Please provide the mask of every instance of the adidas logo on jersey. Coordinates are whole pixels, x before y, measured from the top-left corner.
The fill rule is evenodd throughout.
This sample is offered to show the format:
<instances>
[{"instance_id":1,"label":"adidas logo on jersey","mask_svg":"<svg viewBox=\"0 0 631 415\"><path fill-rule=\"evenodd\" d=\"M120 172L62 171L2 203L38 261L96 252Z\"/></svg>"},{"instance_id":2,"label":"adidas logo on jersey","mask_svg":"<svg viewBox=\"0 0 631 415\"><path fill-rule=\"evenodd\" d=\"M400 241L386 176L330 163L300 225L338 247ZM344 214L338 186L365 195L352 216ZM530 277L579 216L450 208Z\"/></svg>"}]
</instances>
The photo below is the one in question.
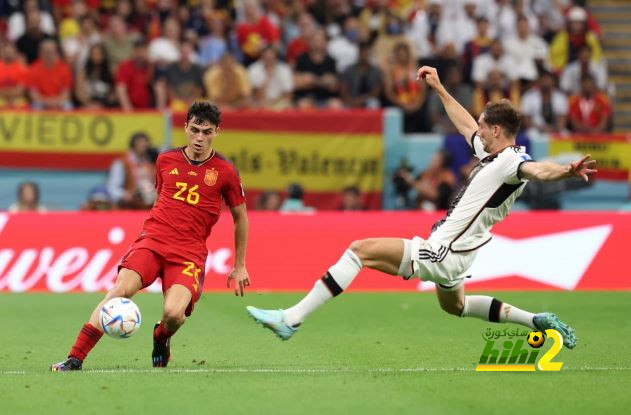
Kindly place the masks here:
<instances>
[{"instance_id":1,"label":"adidas logo on jersey","mask_svg":"<svg viewBox=\"0 0 631 415\"><path fill-rule=\"evenodd\" d=\"M177 168L172 169L169 173L171 175L178 175L179 173Z\"/></svg>"}]
</instances>

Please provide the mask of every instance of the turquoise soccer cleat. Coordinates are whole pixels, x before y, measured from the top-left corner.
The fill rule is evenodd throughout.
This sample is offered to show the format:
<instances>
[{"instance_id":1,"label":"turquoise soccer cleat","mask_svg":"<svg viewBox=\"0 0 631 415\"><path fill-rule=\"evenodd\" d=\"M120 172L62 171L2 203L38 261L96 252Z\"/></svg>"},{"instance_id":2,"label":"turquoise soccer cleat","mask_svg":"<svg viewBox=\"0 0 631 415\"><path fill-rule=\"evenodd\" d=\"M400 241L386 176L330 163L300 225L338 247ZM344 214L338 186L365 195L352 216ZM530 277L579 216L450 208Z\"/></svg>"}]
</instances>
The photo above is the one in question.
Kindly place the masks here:
<instances>
[{"instance_id":1,"label":"turquoise soccer cleat","mask_svg":"<svg viewBox=\"0 0 631 415\"><path fill-rule=\"evenodd\" d=\"M563 339L564 346L572 350L576 345L577 340L575 330L561 321L554 313L545 313L540 313L535 315L533 319L534 324L538 330L544 333L546 329L553 329L559 332Z\"/></svg>"},{"instance_id":2,"label":"turquoise soccer cleat","mask_svg":"<svg viewBox=\"0 0 631 415\"><path fill-rule=\"evenodd\" d=\"M298 329L286 324L283 310L265 310L256 308L248 305L246 308L249 315L251 317L258 323L274 332L278 337L284 341L290 339Z\"/></svg>"}]
</instances>

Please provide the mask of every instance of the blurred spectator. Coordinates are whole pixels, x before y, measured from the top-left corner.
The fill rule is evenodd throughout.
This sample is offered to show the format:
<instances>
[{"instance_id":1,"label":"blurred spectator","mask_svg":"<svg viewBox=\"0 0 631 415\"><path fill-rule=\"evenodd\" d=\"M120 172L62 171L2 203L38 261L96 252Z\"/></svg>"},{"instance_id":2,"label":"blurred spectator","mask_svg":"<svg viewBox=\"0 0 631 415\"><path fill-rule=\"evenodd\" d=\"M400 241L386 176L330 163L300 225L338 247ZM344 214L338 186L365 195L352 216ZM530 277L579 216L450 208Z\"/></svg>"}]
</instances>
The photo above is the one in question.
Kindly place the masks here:
<instances>
[{"instance_id":1,"label":"blurred spectator","mask_svg":"<svg viewBox=\"0 0 631 415\"><path fill-rule=\"evenodd\" d=\"M414 182L412 175L413 169L409 167L406 159L405 158L401 160L400 165L392 176L392 183L394 188L395 198L394 204L396 209L407 209L411 208L410 190L413 188Z\"/></svg>"},{"instance_id":2,"label":"blurred spectator","mask_svg":"<svg viewBox=\"0 0 631 415\"><path fill-rule=\"evenodd\" d=\"M493 102L498 101L504 98L508 99L518 109L520 105L520 94L519 87L514 83L508 81L502 72L498 69L492 69L488 74L486 80L480 85L476 86L473 95L473 107L472 105L473 114L476 118L481 114L485 106L489 102Z\"/></svg>"},{"instance_id":3,"label":"blurred spectator","mask_svg":"<svg viewBox=\"0 0 631 415\"><path fill-rule=\"evenodd\" d=\"M566 130L568 107L568 101L566 96L556 88L556 80L553 74L549 72L544 72L539 79L536 86L527 91L522 98L521 103L521 111L524 117L524 126L527 128L532 128L541 132L556 133Z\"/></svg>"},{"instance_id":4,"label":"blurred spectator","mask_svg":"<svg viewBox=\"0 0 631 415\"><path fill-rule=\"evenodd\" d=\"M383 89L383 73L375 66L370 63L371 53L371 45L367 42L362 42L359 46L359 58L357 63L347 68L342 74L340 78L340 93L346 107L357 108L380 108L379 98Z\"/></svg>"},{"instance_id":5,"label":"blurred spectator","mask_svg":"<svg viewBox=\"0 0 631 415\"><path fill-rule=\"evenodd\" d=\"M250 106L252 95L252 90L247 71L244 66L237 62L232 54L227 53L223 55L218 64L211 66L205 73L203 77L204 84L209 100L223 109L236 108L246 108Z\"/></svg>"},{"instance_id":6,"label":"blurred spectator","mask_svg":"<svg viewBox=\"0 0 631 415\"><path fill-rule=\"evenodd\" d=\"M477 24L477 18L481 15L479 9L480 0L463 0L463 11L455 23L458 25L459 42L461 43L458 48L459 53L462 53L466 44L475 38L478 33Z\"/></svg>"},{"instance_id":7,"label":"blurred spectator","mask_svg":"<svg viewBox=\"0 0 631 415\"><path fill-rule=\"evenodd\" d=\"M258 107L279 110L291 107L293 86L292 71L288 64L278 60L277 52L273 46L268 46L263 52L260 59L251 65L248 69L249 76L254 92L255 105Z\"/></svg>"},{"instance_id":8,"label":"blurred spectator","mask_svg":"<svg viewBox=\"0 0 631 415\"><path fill-rule=\"evenodd\" d=\"M199 63L203 66L209 66L217 63L228 50L228 43L226 37L226 23L219 13L212 13L207 16L210 33L206 36L201 38L199 42Z\"/></svg>"},{"instance_id":9,"label":"blurred spectator","mask_svg":"<svg viewBox=\"0 0 631 415\"><path fill-rule=\"evenodd\" d=\"M353 16L349 16L344 22L343 32L329 41L327 47L327 53L336 61L336 69L338 73L342 73L347 67L356 63L358 59L358 45L360 33L358 19Z\"/></svg>"},{"instance_id":10,"label":"blurred spectator","mask_svg":"<svg viewBox=\"0 0 631 415\"><path fill-rule=\"evenodd\" d=\"M157 84L158 88L166 88L170 109L175 112L185 112L190 104L203 97L203 75L204 71L201 66L193 62L194 54L194 45L186 41L180 44L180 61L172 63L166 68L165 79Z\"/></svg>"},{"instance_id":11,"label":"blurred spectator","mask_svg":"<svg viewBox=\"0 0 631 415\"><path fill-rule=\"evenodd\" d=\"M145 109L153 107L153 92L152 88L153 74L153 69L150 64L148 58L146 41L142 39L138 39L135 43L130 59L124 61L119 65L116 77L116 91L118 100L122 108L127 111L135 109Z\"/></svg>"},{"instance_id":12,"label":"blurred spectator","mask_svg":"<svg viewBox=\"0 0 631 415\"><path fill-rule=\"evenodd\" d=\"M591 59L592 54L589 46L583 45L579 50L577 60L567 65L563 71L560 80L560 86L563 91L569 94L574 94L579 92L581 85L581 79L583 75L587 74L591 75L594 79L598 88L603 91L607 89L607 70L605 66L602 62L596 62Z\"/></svg>"},{"instance_id":13,"label":"blurred spectator","mask_svg":"<svg viewBox=\"0 0 631 415\"><path fill-rule=\"evenodd\" d=\"M386 15L386 25L385 30L378 35L373 44L373 61L379 66L381 70L385 72L387 67L392 63L393 51L396 45L403 43L407 44L412 61L416 61L418 55L416 47L410 39L409 34L406 37L405 28L405 22L401 17L389 11Z\"/></svg>"},{"instance_id":14,"label":"blurred spectator","mask_svg":"<svg viewBox=\"0 0 631 415\"><path fill-rule=\"evenodd\" d=\"M267 191L261 194L258 199L256 203L256 210L277 211L280 209L282 202L279 192L271 190L272 191Z\"/></svg>"},{"instance_id":15,"label":"blurred spectator","mask_svg":"<svg viewBox=\"0 0 631 415\"><path fill-rule=\"evenodd\" d=\"M166 66L166 65L180 60L180 44L181 28L178 20L174 17L167 17L162 25L161 36L152 40L149 44L148 53L149 61L157 64Z\"/></svg>"},{"instance_id":16,"label":"blurred spectator","mask_svg":"<svg viewBox=\"0 0 631 415\"><path fill-rule=\"evenodd\" d=\"M349 186L343 189L340 210L345 211L355 211L364 210L364 206L362 205L362 201L360 189L356 186Z\"/></svg>"},{"instance_id":17,"label":"blurred spectator","mask_svg":"<svg viewBox=\"0 0 631 415\"><path fill-rule=\"evenodd\" d=\"M80 210L87 211L106 211L113 210L115 206L109 193L106 186L102 185L98 185L91 189L88 196L86 201L81 205Z\"/></svg>"},{"instance_id":18,"label":"blurred spectator","mask_svg":"<svg viewBox=\"0 0 631 415\"><path fill-rule=\"evenodd\" d=\"M157 198L154 186L155 172L155 162L158 153L150 147L149 137L144 133L136 133L131 136L128 150L125 155L115 160L111 165L107 182L107 190L113 201L121 208L140 209L149 209Z\"/></svg>"},{"instance_id":19,"label":"blurred spectator","mask_svg":"<svg viewBox=\"0 0 631 415\"><path fill-rule=\"evenodd\" d=\"M287 191L287 198L283 202L280 208L280 211L285 212L303 212L307 213L315 211L315 208L311 207L305 206L303 200L304 192L302 187L299 184L295 183L289 185Z\"/></svg>"},{"instance_id":20,"label":"blurred spectator","mask_svg":"<svg viewBox=\"0 0 631 415\"><path fill-rule=\"evenodd\" d=\"M103 41L110 63L112 73L116 73L120 64L130 58L134 49L134 46L140 37L137 32L129 32L125 21L120 15L111 15L108 21L108 32Z\"/></svg>"},{"instance_id":21,"label":"blurred spectator","mask_svg":"<svg viewBox=\"0 0 631 415\"><path fill-rule=\"evenodd\" d=\"M43 32L41 28L41 14L39 10L36 9L26 14L26 29L24 34L17 39L16 46L19 52L26 58L26 62L29 64L33 63L38 57L40 43L47 39L52 39L52 37Z\"/></svg>"},{"instance_id":22,"label":"blurred spectator","mask_svg":"<svg viewBox=\"0 0 631 415\"><path fill-rule=\"evenodd\" d=\"M18 185L17 192L17 201L8 208L8 211L13 213L20 212L46 212L46 208L40 202L40 193L38 185L34 182L23 182Z\"/></svg>"},{"instance_id":23,"label":"blurred spectator","mask_svg":"<svg viewBox=\"0 0 631 415\"><path fill-rule=\"evenodd\" d=\"M550 61L556 71L561 71L569 63L575 61L578 57L578 52L581 47L585 45L589 46L592 52L592 60L596 62L600 62L602 55L602 51L600 43L596 34L589 30L587 24L587 14L583 8L579 7L573 7L569 12L567 17L568 21L567 28L561 31L555 35L550 46Z\"/></svg>"},{"instance_id":24,"label":"blurred spectator","mask_svg":"<svg viewBox=\"0 0 631 415\"><path fill-rule=\"evenodd\" d=\"M28 105L25 96L28 79L28 68L19 58L14 44L9 41L2 42L0 53L0 108L24 108Z\"/></svg>"},{"instance_id":25,"label":"blurred spectator","mask_svg":"<svg viewBox=\"0 0 631 415\"><path fill-rule=\"evenodd\" d=\"M23 10L11 14L7 23L7 31L6 36L9 41L16 41L28 31L28 14L38 15L37 24L41 32L49 36L55 36L55 25L53 17L49 12L40 10L38 0L24 0L23 5Z\"/></svg>"},{"instance_id":26,"label":"blurred spectator","mask_svg":"<svg viewBox=\"0 0 631 415\"><path fill-rule=\"evenodd\" d=\"M517 16L512 4L510 0L498 0L489 2L489 10L486 12L491 24L490 33L495 38L504 39L512 37L515 35L515 31Z\"/></svg>"},{"instance_id":27,"label":"blurred spectator","mask_svg":"<svg viewBox=\"0 0 631 415\"><path fill-rule=\"evenodd\" d=\"M312 16L308 13L305 12L300 14L298 21L299 32L299 36L290 41L287 46L287 61L293 66L299 56L307 52L309 49L310 40L315 32L315 27Z\"/></svg>"},{"instance_id":28,"label":"blurred spectator","mask_svg":"<svg viewBox=\"0 0 631 415\"><path fill-rule=\"evenodd\" d=\"M551 40L556 33L563 29L565 23L565 19L562 8L562 1L556 0L532 0L532 10L539 19L539 32L544 39L548 42Z\"/></svg>"},{"instance_id":29,"label":"blurred spectator","mask_svg":"<svg viewBox=\"0 0 631 415\"><path fill-rule=\"evenodd\" d=\"M59 26L58 34L62 44L67 38L79 36L80 31L80 19L88 15L88 9L86 3L82 0L74 0L71 5L69 3L65 9L69 9L69 13L65 10L59 10L58 16L63 16L60 21Z\"/></svg>"},{"instance_id":30,"label":"blurred spectator","mask_svg":"<svg viewBox=\"0 0 631 415\"><path fill-rule=\"evenodd\" d=\"M294 80L294 96L297 102L299 108L327 107L338 108L342 106L341 101L337 96L338 88L338 81L335 68L335 62L326 52L327 43L326 36L323 30L319 29L311 37L309 51L298 58L295 69Z\"/></svg>"},{"instance_id":31,"label":"blurred spectator","mask_svg":"<svg viewBox=\"0 0 631 415\"><path fill-rule=\"evenodd\" d=\"M443 17L443 4L442 0L429 0L427 4L426 10L421 9L416 12L409 26L407 35L421 60L438 56L440 51L448 42L452 41L452 37L458 31L453 31L449 21Z\"/></svg>"},{"instance_id":32,"label":"blurred spectator","mask_svg":"<svg viewBox=\"0 0 631 415\"><path fill-rule=\"evenodd\" d=\"M101 42L101 36L98 30L97 22L91 17L86 15L79 18L80 32L75 36L69 36L63 39L62 46L66 60L73 68L80 68L85 64L91 47L95 44Z\"/></svg>"},{"instance_id":33,"label":"blurred spectator","mask_svg":"<svg viewBox=\"0 0 631 415\"><path fill-rule=\"evenodd\" d=\"M386 98L390 101L391 104L400 107L404 112L404 132L418 132L426 130L426 120L422 113L422 107L426 99L427 91L426 83L420 83L416 81L417 71L417 65L411 58L409 46L405 43L400 43L395 46L393 51L394 59L393 63L389 65L384 75L385 81L384 89Z\"/></svg>"},{"instance_id":34,"label":"blurred spectator","mask_svg":"<svg viewBox=\"0 0 631 415\"><path fill-rule=\"evenodd\" d=\"M542 38L532 33L527 19L524 15L520 15L517 19L517 34L505 40L503 45L506 53L511 59L515 69L515 76L519 79L525 81L532 82L536 80L538 76L538 68L542 68L544 62L547 58L547 45Z\"/></svg>"},{"instance_id":35,"label":"blurred spectator","mask_svg":"<svg viewBox=\"0 0 631 415\"><path fill-rule=\"evenodd\" d=\"M581 92L570 97L569 112L569 120L572 131L579 133L603 133L607 131L612 113L611 106L607 95L598 90L594 79L590 74L585 74L581 79Z\"/></svg>"},{"instance_id":36,"label":"blurred spectator","mask_svg":"<svg viewBox=\"0 0 631 415\"><path fill-rule=\"evenodd\" d=\"M61 60L59 55L58 46L55 41L50 39L43 41L40 45L40 59L33 63L29 69L29 92L33 109L58 109L68 110L72 109L71 94L73 84L71 71L68 65Z\"/></svg>"},{"instance_id":37,"label":"blurred spectator","mask_svg":"<svg viewBox=\"0 0 631 415\"><path fill-rule=\"evenodd\" d=\"M390 4L390 0L375 0L367 3L360 13L359 17L360 21L361 39L374 39L386 32L388 23L388 15L391 13L389 8Z\"/></svg>"},{"instance_id":38,"label":"blurred spectator","mask_svg":"<svg viewBox=\"0 0 631 415\"><path fill-rule=\"evenodd\" d=\"M257 60L266 46L271 45L278 47L278 43L280 36L279 30L262 12L258 0L245 0L244 5L244 21L238 24L236 31L239 44L244 55L244 64L247 66Z\"/></svg>"},{"instance_id":39,"label":"blurred spectator","mask_svg":"<svg viewBox=\"0 0 631 415\"><path fill-rule=\"evenodd\" d=\"M110 68L111 68L105 48L101 43L91 46L86 63L77 72L75 87L75 96L82 107L94 109L109 108L116 106L116 94L114 86L114 80Z\"/></svg>"},{"instance_id":40,"label":"blurred spectator","mask_svg":"<svg viewBox=\"0 0 631 415\"><path fill-rule=\"evenodd\" d=\"M510 81L514 81L516 78L516 69L515 64L510 56L505 53L501 41L498 39L494 39L491 43L489 52L476 57L473 62L472 75L472 79L476 84L480 84L486 81L489 77L489 73L493 70L498 70Z\"/></svg>"},{"instance_id":41,"label":"blurred spectator","mask_svg":"<svg viewBox=\"0 0 631 415\"><path fill-rule=\"evenodd\" d=\"M471 77L472 75L473 61L479 56L488 52L489 51L492 40L488 33L489 29L489 23L487 18L483 16L479 16L476 20L476 34L473 39L466 43L464 47L464 51L462 55L463 65L463 71L464 81L467 83L472 83Z\"/></svg>"},{"instance_id":42,"label":"blurred spectator","mask_svg":"<svg viewBox=\"0 0 631 415\"><path fill-rule=\"evenodd\" d=\"M428 211L445 210L449 207L456 184L456 178L450 167L452 159L450 154L447 150L441 149L433 156L427 169L420 174L415 181L414 186L418 194L416 204L417 209Z\"/></svg>"},{"instance_id":43,"label":"blurred spectator","mask_svg":"<svg viewBox=\"0 0 631 415\"><path fill-rule=\"evenodd\" d=\"M462 72L459 66L454 65L448 67L445 74L441 76L443 79L443 84L448 92L467 110L471 112L473 97L471 86L462 83ZM429 94L428 103L430 118L432 126L432 130L437 133L456 133L457 131L454 125L449 118L440 98L432 89Z\"/></svg>"}]
</instances>

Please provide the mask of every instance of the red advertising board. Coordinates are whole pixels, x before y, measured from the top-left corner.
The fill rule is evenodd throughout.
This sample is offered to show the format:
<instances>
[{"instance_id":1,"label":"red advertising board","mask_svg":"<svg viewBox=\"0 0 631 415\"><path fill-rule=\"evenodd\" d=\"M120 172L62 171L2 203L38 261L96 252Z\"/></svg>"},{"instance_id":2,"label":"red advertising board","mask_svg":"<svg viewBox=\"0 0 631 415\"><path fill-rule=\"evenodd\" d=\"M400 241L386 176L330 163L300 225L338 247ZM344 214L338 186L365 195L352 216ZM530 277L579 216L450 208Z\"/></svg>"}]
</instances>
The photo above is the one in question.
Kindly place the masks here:
<instances>
[{"instance_id":1,"label":"red advertising board","mask_svg":"<svg viewBox=\"0 0 631 415\"><path fill-rule=\"evenodd\" d=\"M631 214L596 212L586 213L558 212L524 213L513 213L493 229L494 239L479 251L466 287L473 289L627 290L631 288L631 270L622 260L628 255L631 230ZM73 212L41 214L14 214L0 213L0 291L51 291L56 292L105 290L113 284L118 261L138 234L147 213L115 212ZM413 212L368 212L352 213L324 212L311 215L285 215L277 213L254 212L250 214L250 234L247 262L252 282L251 291L286 290L308 290L353 240L371 237L427 237L432 224L442 215ZM233 239L230 215L224 214L214 229L208 243L209 255L206 268L205 290L225 290L225 281L233 260ZM431 289L431 285L415 280L406 281L365 269L351 286L351 290L408 291Z\"/></svg>"}]
</instances>

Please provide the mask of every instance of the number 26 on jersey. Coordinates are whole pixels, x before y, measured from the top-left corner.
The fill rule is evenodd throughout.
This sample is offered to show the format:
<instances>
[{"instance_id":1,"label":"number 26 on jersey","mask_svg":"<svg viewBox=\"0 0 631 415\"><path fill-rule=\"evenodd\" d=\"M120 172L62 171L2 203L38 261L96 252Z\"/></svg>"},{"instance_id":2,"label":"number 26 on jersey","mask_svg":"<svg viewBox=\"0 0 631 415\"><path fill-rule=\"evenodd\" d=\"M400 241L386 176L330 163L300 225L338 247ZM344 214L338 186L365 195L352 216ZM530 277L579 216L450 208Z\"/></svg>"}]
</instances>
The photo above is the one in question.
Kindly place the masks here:
<instances>
[{"instance_id":1,"label":"number 26 on jersey","mask_svg":"<svg viewBox=\"0 0 631 415\"><path fill-rule=\"evenodd\" d=\"M177 200L183 201L192 205L197 205L200 199L200 194L196 192L199 186L195 185L189 188L188 183L184 182L175 182L176 186L179 190L175 193L174 193L172 197Z\"/></svg>"}]
</instances>

